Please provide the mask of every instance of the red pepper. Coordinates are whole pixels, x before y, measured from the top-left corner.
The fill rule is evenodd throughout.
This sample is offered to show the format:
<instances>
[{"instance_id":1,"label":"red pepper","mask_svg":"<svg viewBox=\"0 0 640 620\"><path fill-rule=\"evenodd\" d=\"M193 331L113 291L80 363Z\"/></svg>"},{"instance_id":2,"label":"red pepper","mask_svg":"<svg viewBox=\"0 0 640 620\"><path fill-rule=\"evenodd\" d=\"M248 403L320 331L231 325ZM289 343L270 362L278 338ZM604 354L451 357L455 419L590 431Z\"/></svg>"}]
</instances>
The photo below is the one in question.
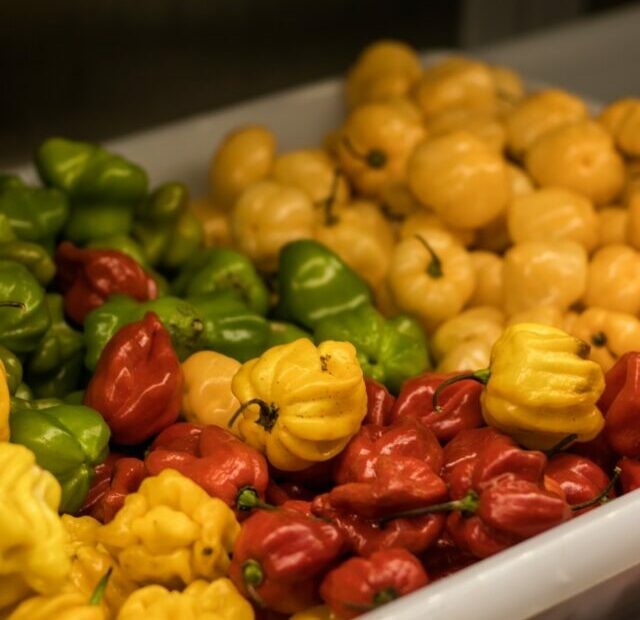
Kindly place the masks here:
<instances>
[{"instance_id":1,"label":"red pepper","mask_svg":"<svg viewBox=\"0 0 640 620\"><path fill-rule=\"evenodd\" d=\"M126 294L140 301L155 299L158 293L155 280L146 273L134 259L123 253L115 250L81 249L67 241L63 241L56 251L57 282L64 296L64 308L67 315L77 323L82 324L86 315L92 310L102 305L110 295L117 293Z\"/></svg>"},{"instance_id":2,"label":"red pepper","mask_svg":"<svg viewBox=\"0 0 640 620\"><path fill-rule=\"evenodd\" d=\"M407 416L418 418L431 429L439 440L444 443L452 439L462 430L479 427L484 424L481 411L480 398L483 386L472 380L459 381L443 389L438 398L438 404L442 410L435 412L433 406L433 396L440 383L458 373L441 374L428 372L407 380L403 385L391 415L392 421Z\"/></svg>"},{"instance_id":3,"label":"red pepper","mask_svg":"<svg viewBox=\"0 0 640 620\"><path fill-rule=\"evenodd\" d=\"M340 619L349 620L427 585L429 581L427 574L417 558L404 549L391 549L374 553L369 558L351 558L327 574L320 587L320 593L323 600Z\"/></svg>"},{"instance_id":4,"label":"red pepper","mask_svg":"<svg viewBox=\"0 0 640 620\"><path fill-rule=\"evenodd\" d=\"M412 418L402 418L389 426L363 425L341 454L336 458L334 475L336 483L343 484L350 482L363 482L375 479L375 466L380 457L392 457L397 460L410 457L422 460L436 473L440 473L443 463L443 451L433 433L419 420Z\"/></svg>"},{"instance_id":5,"label":"red pepper","mask_svg":"<svg viewBox=\"0 0 640 620\"><path fill-rule=\"evenodd\" d=\"M100 357L94 374L85 392L84 404L100 412L110 428L114 442L126 445L137 445L175 422L181 409L183 377L179 360L173 348L169 334L155 313L148 312L142 320L125 326L118 331L106 345Z\"/></svg>"},{"instance_id":6,"label":"red pepper","mask_svg":"<svg viewBox=\"0 0 640 620\"><path fill-rule=\"evenodd\" d=\"M640 488L640 461L623 457L618 464L621 470L620 479L622 491L624 493L628 493L639 488Z\"/></svg>"},{"instance_id":7,"label":"red pepper","mask_svg":"<svg viewBox=\"0 0 640 620\"><path fill-rule=\"evenodd\" d=\"M245 516L252 506L242 504L242 500L251 504L264 499L269 478L267 463L263 455L224 429L216 426L206 426L187 423L177 423L165 429L155 438L145 459L145 464L150 475L157 475L163 470L168 468L175 469L198 484L210 495L218 498L237 511L237 514Z\"/></svg>"},{"instance_id":8,"label":"red pepper","mask_svg":"<svg viewBox=\"0 0 640 620\"><path fill-rule=\"evenodd\" d=\"M608 442L618 455L633 458L640 458L640 352L630 352L623 355L605 375L605 389L598 403L599 407L605 416L605 426L604 433Z\"/></svg>"},{"instance_id":9,"label":"red pepper","mask_svg":"<svg viewBox=\"0 0 640 620\"><path fill-rule=\"evenodd\" d=\"M279 484L284 483L294 484L318 492L322 492L332 487L334 483L333 476L333 472L335 464L335 459L331 459L327 461L318 462L303 470L290 472L279 470L270 465L270 472L272 479L277 480Z\"/></svg>"},{"instance_id":10,"label":"red pepper","mask_svg":"<svg viewBox=\"0 0 640 620\"><path fill-rule=\"evenodd\" d=\"M422 557L422 562L432 582L440 579L455 573L478 561L478 559L470 553L459 548L448 533L444 532L442 536L436 541Z\"/></svg>"},{"instance_id":11,"label":"red pepper","mask_svg":"<svg viewBox=\"0 0 640 620\"><path fill-rule=\"evenodd\" d=\"M276 506L281 506L287 502L300 500L305 501L309 501L313 499L314 495L311 491L293 482L287 482L277 483L270 478L267 486L266 493L266 498L269 503Z\"/></svg>"},{"instance_id":12,"label":"red pepper","mask_svg":"<svg viewBox=\"0 0 640 620\"><path fill-rule=\"evenodd\" d=\"M391 413L394 407L395 399L384 385L368 377L364 377L367 396L367 413L363 421L364 424L372 424L381 426L385 426L391 422Z\"/></svg>"},{"instance_id":13,"label":"red pepper","mask_svg":"<svg viewBox=\"0 0 640 620\"><path fill-rule=\"evenodd\" d=\"M607 473L611 473L616 465L619 458L607 441L603 432L601 432L592 440L588 442L575 442L569 447L569 452L583 456L589 459L595 463Z\"/></svg>"},{"instance_id":14,"label":"red pepper","mask_svg":"<svg viewBox=\"0 0 640 620\"><path fill-rule=\"evenodd\" d=\"M235 544L229 575L240 592L258 606L282 613L292 614L312 606L318 602L318 586L324 575L345 550L345 540L333 524L306 516L294 510L282 510L274 511L258 510L244 522Z\"/></svg>"},{"instance_id":15,"label":"red pepper","mask_svg":"<svg viewBox=\"0 0 640 620\"><path fill-rule=\"evenodd\" d=\"M91 487L79 514L90 516L103 523L110 522L122 506L127 495L137 491L142 481L148 475L143 462L139 459L112 452L103 463L97 466L94 471L94 476Z\"/></svg>"}]
</instances>

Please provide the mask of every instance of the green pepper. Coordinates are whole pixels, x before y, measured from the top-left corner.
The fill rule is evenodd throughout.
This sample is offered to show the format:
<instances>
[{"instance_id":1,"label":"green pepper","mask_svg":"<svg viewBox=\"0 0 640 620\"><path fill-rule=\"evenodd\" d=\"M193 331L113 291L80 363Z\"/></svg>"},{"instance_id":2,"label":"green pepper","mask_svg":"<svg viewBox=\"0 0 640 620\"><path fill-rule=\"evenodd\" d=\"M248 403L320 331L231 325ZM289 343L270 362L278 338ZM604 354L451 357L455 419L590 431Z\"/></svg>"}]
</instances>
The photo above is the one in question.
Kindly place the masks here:
<instances>
[{"instance_id":1,"label":"green pepper","mask_svg":"<svg viewBox=\"0 0 640 620\"><path fill-rule=\"evenodd\" d=\"M0 243L0 259L5 259L14 261L22 264L28 269L41 285L46 286L50 283L55 274L55 265L53 260L47 251L42 245L27 241L15 240Z\"/></svg>"},{"instance_id":2,"label":"green pepper","mask_svg":"<svg viewBox=\"0 0 640 620\"><path fill-rule=\"evenodd\" d=\"M26 401L30 401L34 399L34 395L32 389L25 383L23 382L18 385L13 395L12 402L13 398Z\"/></svg>"},{"instance_id":3,"label":"green pepper","mask_svg":"<svg viewBox=\"0 0 640 620\"><path fill-rule=\"evenodd\" d=\"M131 207L120 204L100 203L102 204L84 204L74 207L65 227L64 234L67 239L79 245L83 245L101 237L117 235L126 235L131 231L133 217Z\"/></svg>"},{"instance_id":4,"label":"green pepper","mask_svg":"<svg viewBox=\"0 0 640 620\"><path fill-rule=\"evenodd\" d=\"M84 398L84 390L77 390L67 394L63 399L63 403L71 405L82 405Z\"/></svg>"},{"instance_id":5,"label":"green pepper","mask_svg":"<svg viewBox=\"0 0 640 620\"><path fill-rule=\"evenodd\" d=\"M129 256L138 262L145 270L148 269L149 263L148 259L142 247L133 238L123 234L118 234L109 236L102 236L92 239L85 247L92 249L107 249L119 251Z\"/></svg>"},{"instance_id":6,"label":"green pepper","mask_svg":"<svg viewBox=\"0 0 640 620\"><path fill-rule=\"evenodd\" d=\"M22 382L23 374L23 369L22 364L18 357L5 347L0 344L0 359L5 369L7 382L10 394L13 395L16 391Z\"/></svg>"},{"instance_id":7,"label":"green pepper","mask_svg":"<svg viewBox=\"0 0 640 620\"><path fill-rule=\"evenodd\" d=\"M266 345L266 349L283 344L287 344L301 338L307 338L311 339L311 335L293 324L279 321L269 321L269 334Z\"/></svg>"},{"instance_id":8,"label":"green pepper","mask_svg":"<svg viewBox=\"0 0 640 620\"><path fill-rule=\"evenodd\" d=\"M173 283L172 287L176 294L190 297L213 293L230 292L257 314L265 315L269 304L269 292L250 259L244 255L234 250L223 248L211 248L201 251L186 264L178 277Z\"/></svg>"},{"instance_id":9,"label":"green pepper","mask_svg":"<svg viewBox=\"0 0 640 620\"><path fill-rule=\"evenodd\" d=\"M280 298L274 313L276 318L295 322L312 330L320 320L371 303L371 293L366 283L341 260L337 255L323 245L313 240L301 240L286 244L280 252L277 282L277 288Z\"/></svg>"},{"instance_id":10,"label":"green pepper","mask_svg":"<svg viewBox=\"0 0 640 620\"><path fill-rule=\"evenodd\" d=\"M45 291L28 269L20 263L8 260L0 260L0 343L16 354L28 353L36 349L40 340L49 327L50 319L45 300ZM20 306L2 306L3 302L16 303Z\"/></svg>"},{"instance_id":11,"label":"green pepper","mask_svg":"<svg viewBox=\"0 0 640 620\"><path fill-rule=\"evenodd\" d=\"M176 182L168 182L158 187L137 205L135 214L137 219L158 225L167 224L172 224L186 211L189 200L188 190L184 184Z\"/></svg>"},{"instance_id":12,"label":"green pepper","mask_svg":"<svg viewBox=\"0 0 640 620\"><path fill-rule=\"evenodd\" d=\"M327 340L349 341L356 347L357 355L364 374L386 385L392 393L397 394L405 380L423 372L431 367L426 339L420 325L412 318L401 315L386 320L373 306L365 305L351 311L342 313L338 316L328 317L318 323L313 336L317 343Z\"/></svg>"},{"instance_id":13,"label":"green pepper","mask_svg":"<svg viewBox=\"0 0 640 620\"><path fill-rule=\"evenodd\" d=\"M103 348L114 334L123 326L142 319L147 312L152 311L156 313L171 335L174 348L180 359L185 359L192 353L203 348L204 328L203 321L197 310L189 303L179 298L168 296L141 303L125 295L112 295L108 301L88 314L84 323L84 336L86 349L85 366L90 370L94 370Z\"/></svg>"},{"instance_id":14,"label":"green pepper","mask_svg":"<svg viewBox=\"0 0 640 620\"><path fill-rule=\"evenodd\" d=\"M200 221L194 214L189 211L185 211L171 227L168 243L165 252L162 254L160 263L162 267L174 271L183 266L203 245L204 234L202 225Z\"/></svg>"},{"instance_id":15,"label":"green pepper","mask_svg":"<svg viewBox=\"0 0 640 620\"><path fill-rule=\"evenodd\" d=\"M132 229L132 237L141 247L150 264L154 267L158 265L169 242L170 236L170 231L169 227L163 226L155 226L142 222L134 222Z\"/></svg>"},{"instance_id":16,"label":"green pepper","mask_svg":"<svg viewBox=\"0 0 640 620\"><path fill-rule=\"evenodd\" d=\"M146 173L143 169L120 156L111 153L96 144L72 141L60 138L49 138L38 148L35 159L37 168L44 183L62 190L76 203L109 203L134 206L147 195L148 181Z\"/></svg>"},{"instance_id":17,"label":"green pepper","mask_svg":"<svg viewBox=\"0 0 640 620\"><path fill-rule=\"evenodd\" d=\"M11 442L26 446L35 454L37 463L56 477L61 484L62 492L60 512L76 513L81 507L89 490L95 466L103 462L107 456L110 431L102 416L96 411L87 407L62 404L42 409L34 409L18 407L12 402L10 421Z\"/></svg>"}]
</instances>

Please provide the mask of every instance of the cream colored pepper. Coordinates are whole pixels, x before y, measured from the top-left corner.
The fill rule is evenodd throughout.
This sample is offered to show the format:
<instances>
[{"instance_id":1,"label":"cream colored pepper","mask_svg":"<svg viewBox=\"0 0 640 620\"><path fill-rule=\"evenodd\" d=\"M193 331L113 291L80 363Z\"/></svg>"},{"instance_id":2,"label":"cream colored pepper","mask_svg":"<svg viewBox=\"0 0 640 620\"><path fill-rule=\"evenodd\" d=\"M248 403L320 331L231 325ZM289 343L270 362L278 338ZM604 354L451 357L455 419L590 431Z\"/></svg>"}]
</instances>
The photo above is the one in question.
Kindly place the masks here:
<instances>
[{"instance_id":1,"label":"cream colored pepper","mask_svg":"<svg viewBox=\"0 0 640 620\"><path fill-rule=\"evenodd\" d=\"M481 306L490 306L502 308L503 304L503 258L494 253L479 250L470 253L470 257L475 274L475 287L472 295L467 305L474 307Z\"/></svg>"},{"instance_id":2,"label":"cream colored pepper","mask_svg":"<svg viewBox=\"0 0 640 620\"><path fill-rule=\"evenodd\" d=\"M625 155L633 157L640 156L640 98L626 98L615 101L604 109L599 118L600 123L604 125L611 134L617 146Z\"/></svg>"},{"instance_id":3,"label":"cream colored pepper","mask_svg":"<svg viewBox=\"0 0 640 620\"><path fill-rule=\"evenodd\" d=\"M506 132L504 126L497 118L494 110L481 110L461 108L455 108L443 111L429 120L426 125L429 136L434 137L445 135L454 131L465 131L473 135L482 141L491 149L499 153L503 152L506 141Z\"/></svg>"},{"instance_id":4,"label":"cream colored pepper","mask_svg":"<svg viewBox=\"0 0 640 620\"><path fill-rule=\"evenodd\" d=\"M627 236L629 221L629 214L627 210L623 208L614 206L615 207L607 207L600 209L597 213L599 238L597 247L613 244L624 244L627 240Z\"/></svg>"},{"instance_id":5,"label":"cream colored pepper","mask_svg":"<svg viewBox=\"0 0 640 620\"><path fill-rule=\"evenodd\" d=\"M218 207L210 199L200 199L198 200L192 200L189 205L189 209L201 223L203 232L204 244L207 247L231 247L232 244L228 212Z\"/></svg>"},{"instance_id":6,"label":"cream colored pepper","mask_svg":"<svg viewBox=\"0 0 640 620\"><path fill-rule=\"evenodd\" d=\"M475 240L475 230L460 228L446 224L441 217L428 209L421 207L419 210L412 213L405 218L399 230L399 234L400 240L419 235L430 230L440 230L451 234L457 242L466 247L473 245Z\"/></svg>"}]
</instances>

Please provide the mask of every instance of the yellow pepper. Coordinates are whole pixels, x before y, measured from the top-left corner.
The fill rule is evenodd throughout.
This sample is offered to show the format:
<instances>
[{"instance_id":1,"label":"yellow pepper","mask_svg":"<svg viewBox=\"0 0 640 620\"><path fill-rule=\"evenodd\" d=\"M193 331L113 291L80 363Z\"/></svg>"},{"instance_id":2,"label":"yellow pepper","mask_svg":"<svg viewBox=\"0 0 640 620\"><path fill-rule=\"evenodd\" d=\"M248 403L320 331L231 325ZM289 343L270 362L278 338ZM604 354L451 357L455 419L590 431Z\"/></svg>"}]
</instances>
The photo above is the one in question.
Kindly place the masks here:
<instances>
[{"instance_id":1,"label":"yellow pepper","mask_svg":"<svg viewBox=\"0 0 640 620\"><path fill-rule=\"evenodd\" d=\"M243 416L240 422L241 436L247 443L265 454L272 465L287 472L304 469L316 462L325 461L337 455L359 429L367 407L366 391L362 371L357 360L355 348L350 343L327 341L316 347L309 339L300 339L291 343L272 347L259 358L246 362L233 378L232 389L242 406L237 413Z\"/></svg>"},{"instance_id":2,"label":"yellow pepper","mask_svg":"<svg viewBox=\"0 0 640 620\"><path fill-rule=\"evenodd\" d=\"M10 395L7 380L6 368L0 359L0 442L8 441L10 436L9 418L10 408Z\"/></svg>"},{"instance_id":3,"label":"yellow pepper","mask_svg":"<svg viewBox=\"0 0 640 620\"><path fill-rule=\"evenodd\" d=\"M629 214L627 210L616 206L601 208L597 213L598 223L597 227L599 232L598 247L613 244L624 244L627 239L627 231L629 220Z\"/></svg>"},{"instance_id":4,"label":"yellow pepper","mask_svg":"<svg viewBox=\"0 0 640 620\"><path fill-rule=\"evenodd\" d=\"M70 561L66 550L67 536L57 512L59 506L61 490L58 482L49 472L36 465L35 457L31 451L21 445L0 442L0 610L15 604L33 591L42 594L51 594L63 586L70 569Z\"/></svg>"},{"instance_id":5,"label":"yellow pepper","mask_svg":"<svg viewBox=\"0 0 640 620\"><path fill-rule=\"evenodd\" d=\"M212 158L209 174L210 194L215 204L219 204L224 209L229 210L244 189L257 182L264 179L270 174L274 161L276 146L275 136L266 128L261 126L250 126L237 129L226 136Z\"/></svg>"},{"instance_id":6,"label":"yellow pepper","mask_svg":"<svg viewBox=\"0 0 640 620\"><path fill-rule=\"evenodd\" d=\"M627 201L628 207L626 211L627 215L627 231L626 240L636 249L640 250L640 188L629 194Z\"/></svg>"},{"instance_id":7,"label":"yellow pepper","mask_svg":"<svg viewBox=\"0 0 640 620\"><path fill-rule=\"evenodd\" d=\"M495 111L460 108L445 110L430 119L426 124L427 132L430 137L441 136L456 131L466 131L485 143L488 148L499 153L504 150L506 139L506 132L504 126L498 119Z\"/></svg>"},{"instance_id":8,"label":"yellow pepper","mask_svg":"<svg viewBox=\"0 0 640 620\"><path fill-rule=\"evenodd\" d=\"M509 68L500 66L490 66L489 69L493 80L497 98L497 111L500 116L504 116L511 112L516 105L521 101L525 94L524 85L519 75L514 71Z\"/></svg>"},{"instance_id":9,"label":"yellow pepper","mask_svg":"<svg viewBox=\"0 0 640 620\"><path fill-rule=\"evenodd\" d=\"M420 235L434 229L444 231L452 235L457 242L466 247L473 245L475 240L475 231L470 229L466 229L446 224L441 217L428 209L421 207L418 210L408 215L404 220L400 227L399 234L400 239L403 239Z\"/></svg>"},{"instance_id":10,"label":"yellow pepper","mask_svg":"<svg viewBox=\"0 0 640 620\"><path fill-rule=\"evenodd\" d=\"M404 220L415 212L423 211L423 208L413 195L405 183L397 183L386 186L383 190L380 196L380 207L386 218L393 224L397 226L401 225Z\"/></svg>"},{"instance_id":11,"label":"yellow pepper","mask_svg":"<svg viewBox=\"0 0 640 620\"><path fill-rule=\"evenodd\" d=\"M568 189L547 187L526 195L514 198L507 209L507 219L510 236L515 244L529 241L568 240L579 242L589 253L596 245L598 240L598 220L593 205L585 196Z\"/></svg>"},{"instance_id":12,"label":"yellow pepper","mask_svg":"<svg viewBox=\"0 0 640 620\"><path fill-rule=\"evenodd\" d=\"M519 323L539 323L561 329L565 329L565 312L558 307L553 305L539 305L526 310L515 313L510 316L507 322L507 326L513 325Z\"/></svg>"},{"instance_id":13,"label":"yellow pepper","mask_svg":"<svg viewBox=\"0 0 640 620\"><path fill-rule=\"evenodd\" d=\"M594 254L588 268L587 288L584 299L587 306L595 306L615 311L636 314L640 311L640 254L629 246L613 244L602 248Z\"/></svg>"},{"instance_id":14,"label":"yellow pepper","mask_svg":"<svg viewBox=\"0 0 640 620\"><path fill-rule=\"evenodd\" d=\"M184 381L183 388L182 413L189 422L226 428L229 420L240 404L231 390L231 380L241 366L240 362L224 355L213 351L201 351L193 354L181 364ZM229 430L236 435L240 434L236 423Z\"/></svg>"},{"instance_id":15,"label":"yellow pepper","mask_svg":"<svg viewBox=\"0 0 640 620\"><path fill-rule=\"evenodd\" d=\"M474 307L481 306L492 306L500 308L503 306L503 259L495 253L483 251L475 251L470 253L470 256L475 275L475 285L473 293L467 305Z\"/></svg>"},{"instance_id":16,"label":"yellow pepper","mask_svg":"<svg viewBox=\"0 0 640 620\"><path fill-rule=\"evenodd\" d=\"M23 602L8 616L7 620L105 620L109 617L101 603L90 603L89 598L77 592L62 592L54 595L32 597Z\"/></svg>"},{"instance_id":17,"label":"yellow pepper","mask_svg":"<svg viewBox=\"0 0 640 620\"><path fill-rule=\"evenodd\" d=\"M629 159L626 163L626 167L625 172L626 172L625 185L623 197L623 204L630 206L631 200L635 197L640 196L640 158L633 159Z\"/></svg>"},{"instance_id":18,"label":"yellow pepper","mask_svg":"<svg viewBox=\"0 0 640 620\"><path fill-rule=\"evenodd\" d=\"M565 328L569 333L586 341L591 345L590 358L600 364L604 372L610 369L621 355L627 352L640 350L640 321L634 316L630 314L617 312L595 307L590 307L580 314L571 313L566 317Z\"/></svg>"},{"instance_id":19,"label":"yellow pepper","mask_svg":"<svg viewBox=\"0 0 640 620\"><path fill-rule=\"evenodd\" d=\"M599 120L611 134L617 146L625 155L633 157L640 156L640 99L636 98L626 98L614 102L605 108L601 114Z\"/></svg>"},{"instance_id":20,"label":"yellow pepper","mask_svg":"<svg viewBox=\"0 0 640 620\"><path fill-rule=\"evenodd\" d=\"M320 605L302 611L295 614L290 617L289 620L339 620L327 605Z\"/></svg>"},{"instance_id":21,"label":"yellow pepper","mask_svg":"<svg viewBox=\"0 0 640 620\"><path fill-rule=\"evenodd\" d=\"M152 583L180 588L200 578L212 580L225 575L230 562L229 556L240 528L231 509L219 499L211 497L198 485L175 470L166 469L157 476L146 478L137 492L127 496L125 503L113 520L98 530L97 538L114 557L125 576L140 585Z\"/></svg>"},{"instance_id":22,"label":"yellow pepper","mask_svg":"<svg viewBox=\"0 0 640 620\"><path fill-rule=\"evenodd\" d=\"M507 141L509 152L520 160L525 153L541 136L558 127L588 118L588 111L584 102L579 98L564 91L556 89L548 89L531 95L522 100L506 118Z\"/></svg>"},{"instance_id":23,"label":"yellow pepper","mask_svg":"<svg viewBox=\"0 0 640 620\"><path fill-rule=\"evenodd\" d=\"M609 134L597 122L586 120L563 126L546 133L536 141L526 153L525 158L526 168L534 180L541 186L557 186L567 188L583 194L597 205L606 205L614 201L622 192L625 181L625 172L624 161L617 151Z\"/></svg>"},{"instance_id":24,"label":"yellow pepper","mask_svg":"<svg viewBox=\"0 0 640 620\"><path fill-rule=\"evenodd\" d=\"M467 371L488 366L490 359L492 344L484 338L472 338L459 344L448 352L438 363L436 368L438 372L445 373Z\"/></svg>"},{"instance_id":25,"label":"yellow pepper","mask_svg":"<svg viewBox=\"0 0 640 620\"><path fill-rule=\"evenodd\" d=\"M409 237L398 243L392 256L388 277L389 285L393 300L399 309L418 318L426 331L431 332L441 323L459 313L472 295L475 285L474 273L469 254L449 233L434 229L423 231L420 236Z\"/></svg>"},{"instance_id":26,"label":"yellow pepper","mask_svg":"<svg viewBox=\"0 0 640 620\"><path fill-rule=\"evenodd\" d=\"M509 316L542 305L555 305L564 310L581 299L586 290L588 265L586 252L582 246L572 241L533 241L514 245L505 255L503 272L504 296L504 309Z\"/></svg>"},{"instance_id":27,"label":"yellow pepper","mask_svg":"<svg viewBox=\"0 0 640 620\"><path fill-rule=\"evenodd\" d=\"M369 197L379 197L386 186L404 181L406 177L407 161L417 144L424 139L425 131L421 121L408 112L403 107L389 103L369 103L356 108L348 117L342 129L337 155L340 167L357 190L362 194Z\"/></svg>"},{"instance_id":28,"label":"yellow pepper","mask_svg":"<svg viewBox=\"0 0 640 620\"><path fill-rule=\"evenodd\" d=\"M476 228L487 224L499 215L506 207L511 194L508 171L504 159L486 146L482 141L467 132L459 131L430 139L415 149L408 166L408 183L413 193L423 205L432 209L449 225L466 228Z\"/></svg>"},{"instance_id":29,"label":"yellow pepper","mask_svg":"<svg viewBox=\"0 0 640 620\"><path fill-rule=\"evenodd\" d=\"M230 230L228 213L220 208L215 206L209 199L200 199L191 201L189 208L190 212L200 221L203 231L203 239L205 247L230 247L232 243Z\"/></svg>"},{"instance_id":30,"label":"yellow pepper","mask_svg":"<svg viewBox=\"0 0 640 620\"><path fill-rule=\"evenodd\" d=\"M313 204L307 195L301 190L268 179L252 185L242 192L231 213L230 225L235 247L250 257L259 268L266 271L275 270L280 249L287 243L295 240L313 237L316 216Z\"/></svg>"},{"instance_id":31,"label":"yellow pepper","mask_svg":"<svg viewBox=\"0 0 640 620\"><path fill-rule=\"evenodd\" d=\"M127 600L120 611L116 620L254 620L254 613L250 603L241 596L231 581L226 578L219 578L209 583L202 580L193 581L184 591L170 591L159 585L149 585L134 592Z\"/></svg>"}]
</instances>

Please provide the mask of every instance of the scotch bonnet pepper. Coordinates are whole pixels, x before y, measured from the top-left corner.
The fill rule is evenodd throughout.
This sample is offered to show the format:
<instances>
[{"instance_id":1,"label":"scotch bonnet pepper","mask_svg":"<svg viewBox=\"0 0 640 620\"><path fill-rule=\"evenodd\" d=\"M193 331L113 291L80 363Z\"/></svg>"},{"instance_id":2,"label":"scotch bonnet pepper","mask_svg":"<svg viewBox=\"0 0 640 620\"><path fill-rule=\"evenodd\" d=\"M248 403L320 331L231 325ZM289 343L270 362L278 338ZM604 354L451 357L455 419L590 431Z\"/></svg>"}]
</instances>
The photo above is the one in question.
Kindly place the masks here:
<instances>
[{"instance_id":1,"label":"scotch bonnet pepper","mask_svg":"<svg viewBox=\"0 0 640 620\"><path fill-rule=\"evenodd\" d=\"M390 423L391 419L391 413L394 407L395 399L390 393L385 386L371 378L365 376L365 383L367 395L367 414L363 422L365 424L371 424L380 426L384 426Z\"/></svg>"}]
</instances>

